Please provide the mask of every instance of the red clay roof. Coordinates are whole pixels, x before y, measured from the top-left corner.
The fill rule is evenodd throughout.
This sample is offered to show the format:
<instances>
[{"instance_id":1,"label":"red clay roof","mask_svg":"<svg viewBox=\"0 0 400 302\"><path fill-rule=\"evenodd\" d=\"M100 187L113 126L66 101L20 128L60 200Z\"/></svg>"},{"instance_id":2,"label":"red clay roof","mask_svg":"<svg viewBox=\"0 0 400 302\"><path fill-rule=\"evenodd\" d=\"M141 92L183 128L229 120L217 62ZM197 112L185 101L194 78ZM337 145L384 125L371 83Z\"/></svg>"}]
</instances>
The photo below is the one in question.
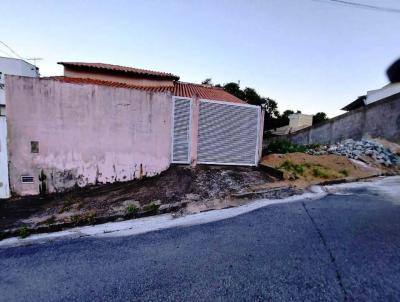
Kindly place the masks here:
<instances>
[{"instance_id":1,"label":"red clay roof","mask_svg":"<svg viewBox=\"0 0 400 302\"><path fill-rule=\"evenodd\" d=\"M96 69L105 71L120 72L138 75L143 75L158 78L175 80L179 80L179 76L169 73L154 71L143 69L136 68L117 65L108 64L100 63L96 63L74 62L59 62L57 63L67 67L74 67L90 69Z\"/></svg>"},{"instance_id":2,"label":"red clay roof","mask_svg":"<svg viewBox=\"0 0 400 302\"><path fill-rule=\"evenodd\" d=\"M175 81L173 87L169 86L153 87L147 87L118 82L108 81L95 79L85 78L78 78L59 76L54 77L48 77L43 79L50 79L68 83L77 84L86 84L101 85L120 88L136 89L154 92L171 92L172 95L176 96L187 97L191 98L195 96L200 98L212 100L229 102L234 103L245 103L245 102L231 94L218 87L213 87L204 85Z\"/></svg>"}]
</instances>

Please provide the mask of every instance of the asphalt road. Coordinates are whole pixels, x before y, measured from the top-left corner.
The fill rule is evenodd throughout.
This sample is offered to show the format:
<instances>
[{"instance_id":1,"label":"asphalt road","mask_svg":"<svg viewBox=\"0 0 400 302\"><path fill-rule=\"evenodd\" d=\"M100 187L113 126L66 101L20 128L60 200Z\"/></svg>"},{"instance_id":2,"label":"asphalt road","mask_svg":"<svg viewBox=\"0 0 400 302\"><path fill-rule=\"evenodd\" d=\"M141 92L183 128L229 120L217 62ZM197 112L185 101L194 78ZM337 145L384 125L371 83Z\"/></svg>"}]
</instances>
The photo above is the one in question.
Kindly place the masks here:
<instances>
[{"instance_id":1,"label":"asphalt road","mask_svg":"<svg viewBox=\"0 0 400 302\"><path fill-rule=\"evenodd\" d=\"M201 225L163 230L127 237L69 239L28 246L0 248L0 300L9 302L16 301L221 301L342 301L346 300L369 301L400 301L400 197L390 196L378 191L364 188L347 190L350 195L331 195L316 201L305 200L293 203L272 205L237 217Z\"/></svg>"}]
</instances>

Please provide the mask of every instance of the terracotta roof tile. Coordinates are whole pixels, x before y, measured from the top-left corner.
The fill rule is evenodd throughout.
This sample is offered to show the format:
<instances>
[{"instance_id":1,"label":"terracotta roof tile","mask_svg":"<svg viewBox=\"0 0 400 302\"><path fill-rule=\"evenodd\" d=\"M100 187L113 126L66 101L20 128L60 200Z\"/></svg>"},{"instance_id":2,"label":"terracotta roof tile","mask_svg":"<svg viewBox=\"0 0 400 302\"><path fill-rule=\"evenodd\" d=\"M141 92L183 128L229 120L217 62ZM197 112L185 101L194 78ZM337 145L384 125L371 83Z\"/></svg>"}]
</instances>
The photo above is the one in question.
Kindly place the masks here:
<instances>
[{"instance_id":1,"label":"terracotta roof tile","mask_svg":"<svg viewBox=\"0 0 400 302\"><path fill-rule=\"evenodd\" d=\"M67 67L74 67L90 69L108 70L109 71L116 72L114 71L132 74L149 76L159 78L166 79L179 80L179 76L169 73L155 71L124 66L108 64L100 63L73 62L59 62L57 63Z\"/></svg>"},{"instance_id":2,"label":"terracotta roof tile","mask_svg":"<svg viewBox=\"0 0 400 302\"><path fill-rule=\"evenodd\" d=\"M125 83L101 80L96 79L67 77L61 76L52 77L42 78L43 79L48 79L75 84L86 84L101 85L120 88L136 89L141 90L155 92L171 92L172 95L176 96L192 98L193 97L197 97L205 99L235 103L246 103L228 92L227 92L221 88L197 84L175 81L173 87L169 86L147 87L129 84Z\"/></svg>"}]
</instances>

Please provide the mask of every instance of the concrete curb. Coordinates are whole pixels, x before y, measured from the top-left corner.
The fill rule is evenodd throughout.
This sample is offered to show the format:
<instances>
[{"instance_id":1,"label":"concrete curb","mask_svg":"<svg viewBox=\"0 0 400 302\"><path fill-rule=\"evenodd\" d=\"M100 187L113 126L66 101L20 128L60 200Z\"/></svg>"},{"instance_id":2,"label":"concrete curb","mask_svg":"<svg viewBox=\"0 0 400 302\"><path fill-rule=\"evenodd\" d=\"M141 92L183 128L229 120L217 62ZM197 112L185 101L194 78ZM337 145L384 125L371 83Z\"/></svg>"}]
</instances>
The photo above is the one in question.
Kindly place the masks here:
<instances>
[{"instance_id":1,"label":"concrete curb","mask_svg":"<svg viewBox=\"0 0 400 302\"><path fill-rule=\"evenodd\" d=\"M27 235L58 232L67 230L75 227L92 226L120 220L122 221L153 216L175 212L186 207L189 202L183 202L178 206L174 205L161 209L147 211L131 214L123 214L107 216L95 217L86 220L82 220L75 222L69 222L56 224L52 224L33 228L25 228L23 232ZM367 177L352 179L345 178L326 181L311 185L303 190L295 189L289 186L287 187L283 187L272 188L268 190L264 190L235 194L231 194L231 197L242 199L256 199L265 196L265 194L273 192L278 192L281 190L292 189L294 193L291 196L301 195L307 191L310 191L310 187L315 186L322 186L371 180L381 176L393 176L392 174L384 175L380 174ZM0 231L0 241L12 237L21 237L21 228L16 228Z\"/></svg>"},{"instance_id":2,"label":"concrete curb","mask_svg":"<svg viewBox=\"0 0 400 302\"><path fill-rule=\"evenodd\" d=\"M122 220L121 221L134 219L170 213L178 210L185 207L187 203L182 203L181 206L172 206L162 209L153 210L145 211L140 212L131 214L122 214L107 216L94 217L86 220L82 220L75 222L68 222L62 223L52 224L31 228L25 228L24 231L27 235L36 234L57 232L66 230L71 228L83 226L90 226L107 223L108 222L114 222L118 220ZM21 231L22 227L19 228L9 229L8 230L0 231L0 240L12 237L21 237Z\"/></svg>"}]
</instances>

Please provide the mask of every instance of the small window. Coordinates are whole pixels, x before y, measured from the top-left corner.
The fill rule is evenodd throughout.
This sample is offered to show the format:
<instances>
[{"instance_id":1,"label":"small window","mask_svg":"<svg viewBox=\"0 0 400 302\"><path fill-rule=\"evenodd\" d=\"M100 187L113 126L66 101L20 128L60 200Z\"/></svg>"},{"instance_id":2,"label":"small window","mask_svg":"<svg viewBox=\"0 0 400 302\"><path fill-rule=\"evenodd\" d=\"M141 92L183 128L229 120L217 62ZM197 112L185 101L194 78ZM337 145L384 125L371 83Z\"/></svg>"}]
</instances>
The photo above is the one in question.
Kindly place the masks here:
<instances>
[{"instance_id":1,"label":"small window","mask_svg":"<svg viewBox=\"0 0 400 302\"><path fill-rule=\"evenodd\" d=\"M33 176L23 175L25 176L21 176L21 182L24 183L34 183L34 178Z\"/></svg>"},{"instance_id":2,"label":"small window","mask_svg":"<svg viewBox=\"0 0 400 302\"><path fill-rule=\"evenodd\" d=\"M39 153L39 142L37 141L31 141L31 153Z\"/></svg>"}]
</instances>

